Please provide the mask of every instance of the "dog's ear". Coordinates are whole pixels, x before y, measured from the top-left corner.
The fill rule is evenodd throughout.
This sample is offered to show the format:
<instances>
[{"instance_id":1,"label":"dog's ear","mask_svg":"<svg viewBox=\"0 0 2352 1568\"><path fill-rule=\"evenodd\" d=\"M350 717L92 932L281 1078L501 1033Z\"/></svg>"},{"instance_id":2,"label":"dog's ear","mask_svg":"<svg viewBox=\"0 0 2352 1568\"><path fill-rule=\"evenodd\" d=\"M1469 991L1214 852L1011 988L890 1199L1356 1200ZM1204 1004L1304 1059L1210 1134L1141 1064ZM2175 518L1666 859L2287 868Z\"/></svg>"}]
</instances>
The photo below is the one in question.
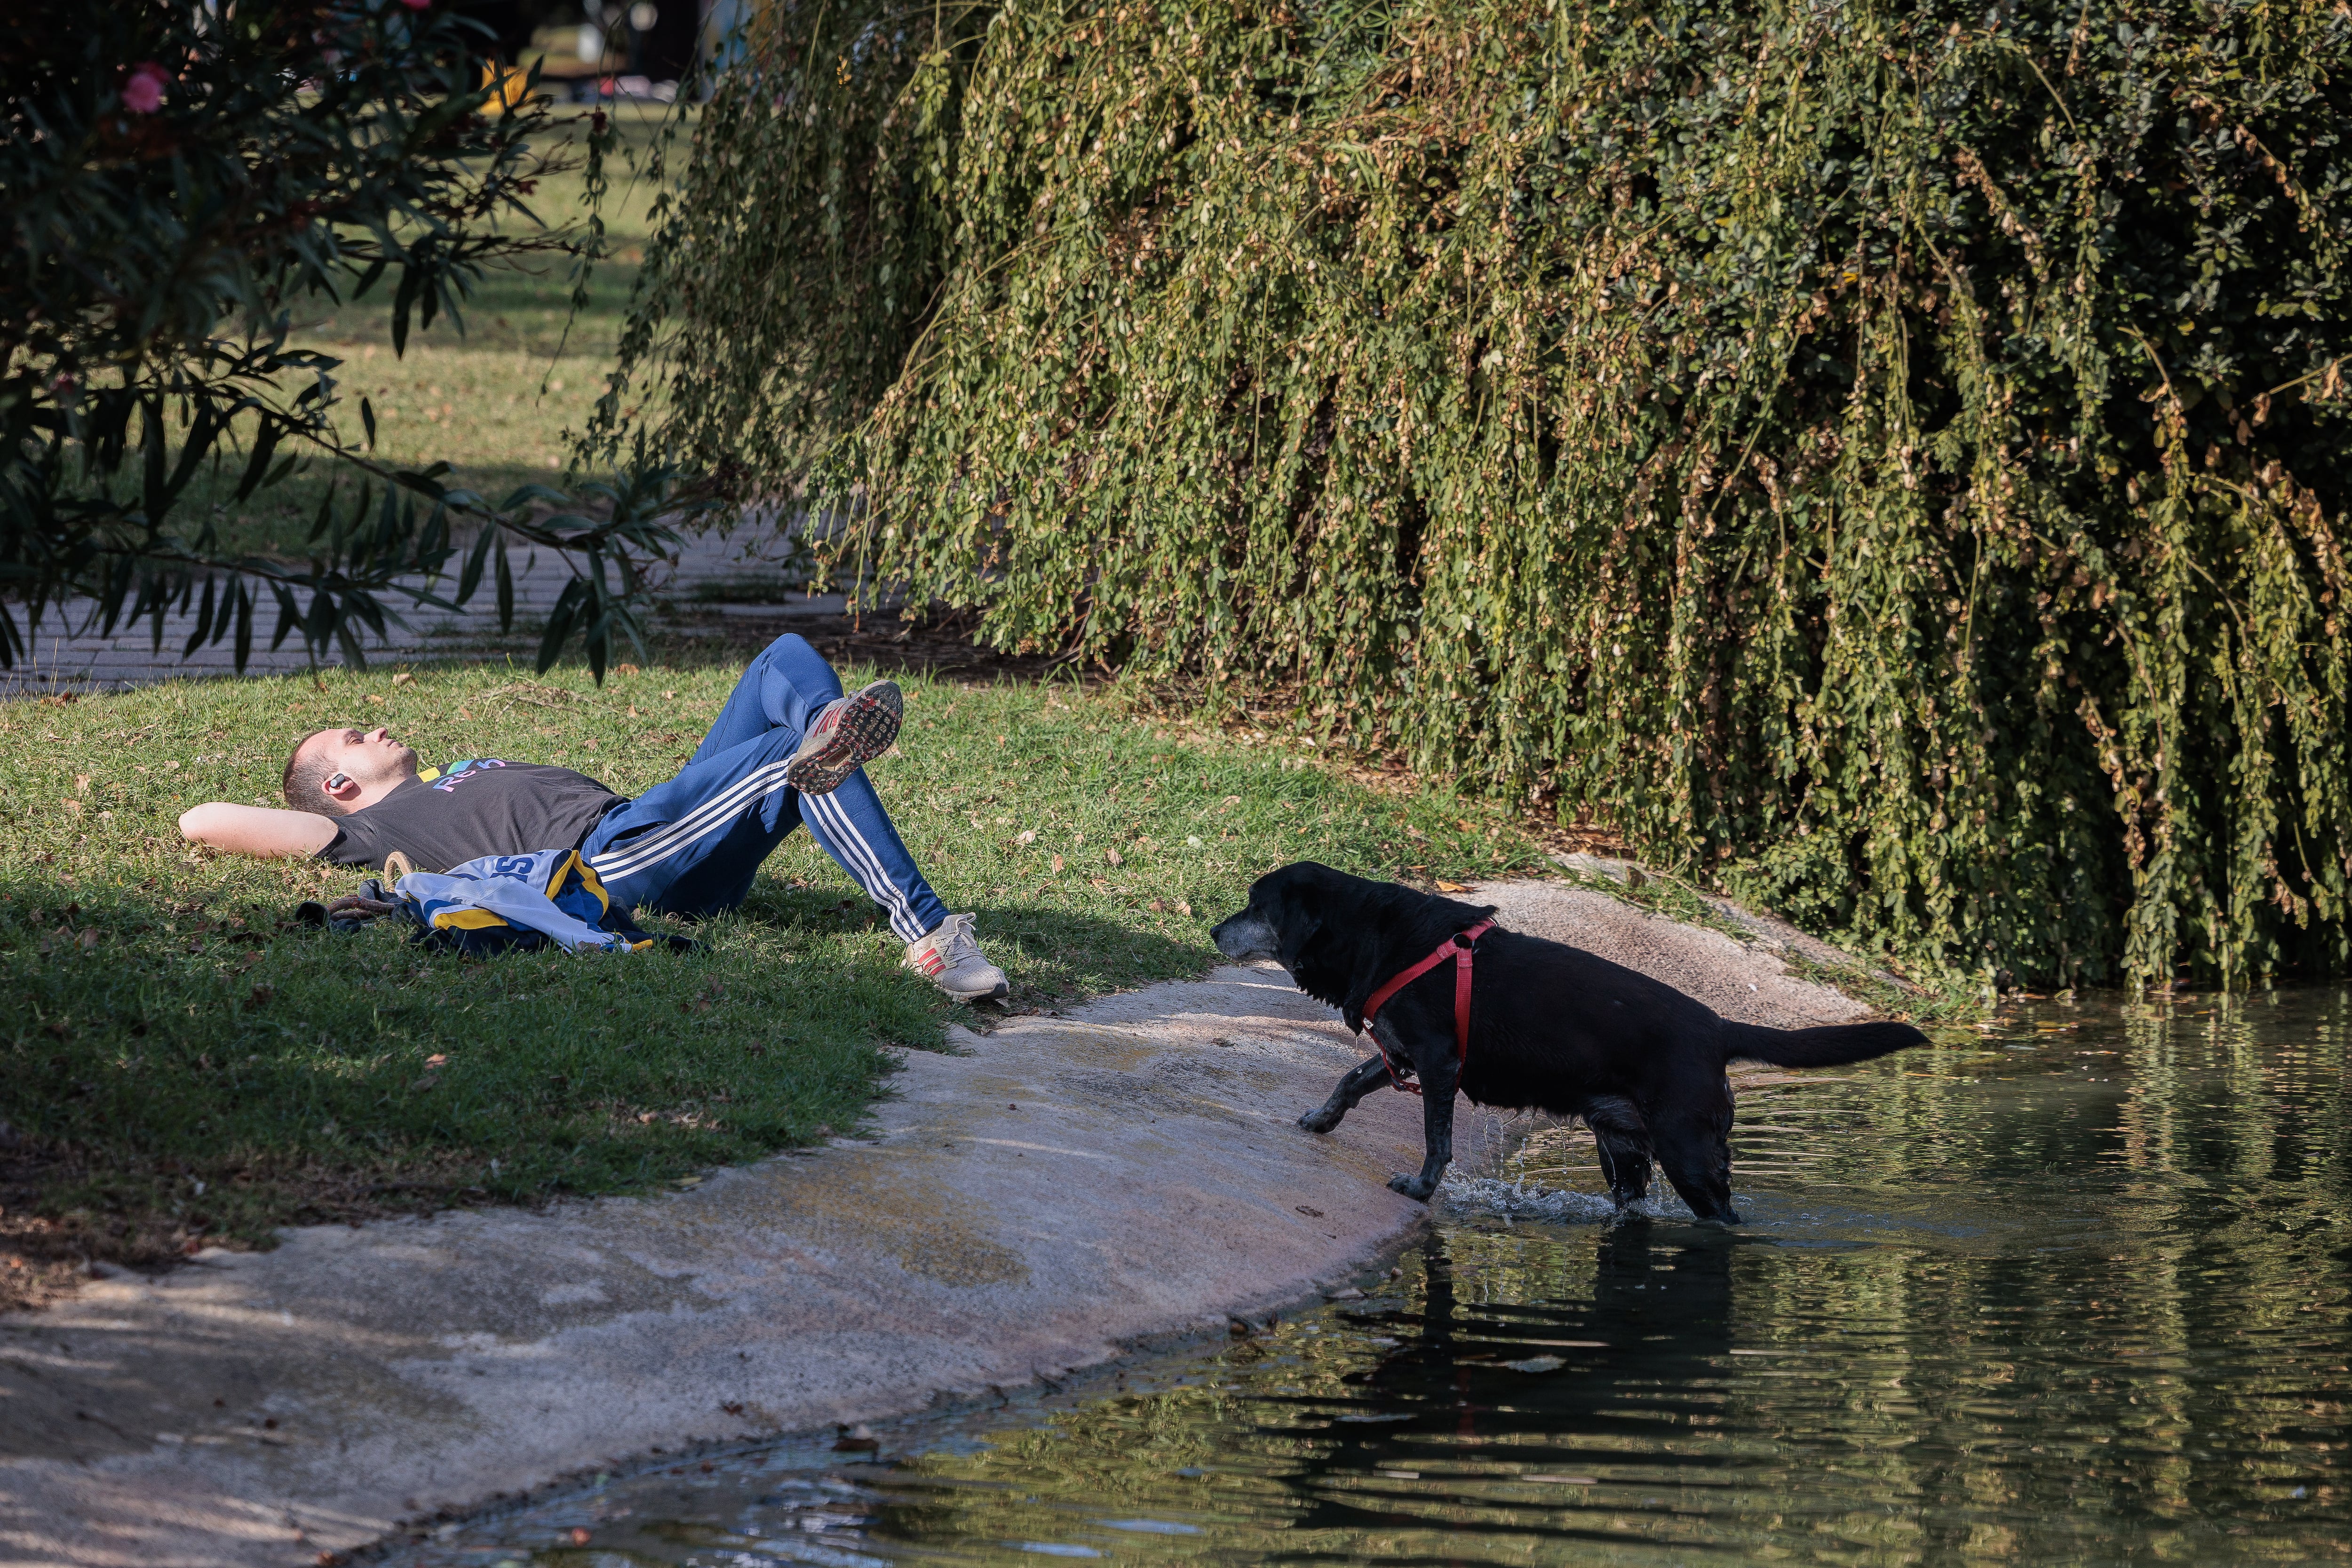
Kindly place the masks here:
<instances>
[{"instance_id":1,"label":"dog's ear","mask_svg":"<svg viewBox=\"0 0 2352 1568\"><path fill-rule=\"evenodd\" d=\"M1344 1021L1352 1033L1362 1034L1365 1026L1360 1005L1387 975L1381 972L1381 944L1353 919L1328 921L1318 905L1304 900L1286 900L1278 928L1285 939L1283 962L1303 991L1341 1009Z\"/></svg>"},{"instance_id":2,"label":"dog's ear","mask_svg":"<svg viewBox=\"0 0 2352 1568\"><path fill-rule=\"evenodd\" d=\"M1373 992L1389 977L1383 969L1380 943L1369 941L1360 941L1349 955L1349 970L1342 994L1347 1000L1342 1004L1343 1016L1352 1032L1360 1034L1365 1026L1360 1004L1369 1001Z\"/></svg>"},{"instance_id":3,"label":"dog's ear","mask_svg":"<svg viewBox=\"0 0 2352 1568\"><path fill-rule=\"evenodd\" d=\"M1351 1031L1362 1033L1361 1005L1402 966L1394 963L1390 943L1379 934L1407 928L1426 900L1426 896L1392 884L1365 884L1369 895L1363 901L1360 921L1352 929L1355 939L1342 950L1326 954L1329 980Z\"/></svg>"},{"instance_id":4,"label":"dog's ear","mask_svg":"<svg viewBox=\"0 0 2352 1568\"><path fill-rule=\"evenodd\" d=\"M1344 1006L1348 994L1345 984L1348 968L1343 955L1332 952L1345 928L1328 924L1319 900L1283 896L1279 890L1266 902L1267 921L1277 937L1276 959L1303 992L1330 1005ZM1347 1016L1351 1029L1360 1030L1360 1019L1352 1014Z\"/></svg>"},{"instance_id":5,"label":"dog's ear","mask_svg":"<svg viewBox=\"0 0 2352 1568\"><path fill-rule=\"evenodd\" d=\"M1275 931L1278 942L1277 961L1296 976L1301 961L1312 963L1307 956L1307 947L1321 931L1323 921L1320 911L1302 907L1297 900L1280 899L1274 903L1268 923Z\"/></svg>"}]
</instances>

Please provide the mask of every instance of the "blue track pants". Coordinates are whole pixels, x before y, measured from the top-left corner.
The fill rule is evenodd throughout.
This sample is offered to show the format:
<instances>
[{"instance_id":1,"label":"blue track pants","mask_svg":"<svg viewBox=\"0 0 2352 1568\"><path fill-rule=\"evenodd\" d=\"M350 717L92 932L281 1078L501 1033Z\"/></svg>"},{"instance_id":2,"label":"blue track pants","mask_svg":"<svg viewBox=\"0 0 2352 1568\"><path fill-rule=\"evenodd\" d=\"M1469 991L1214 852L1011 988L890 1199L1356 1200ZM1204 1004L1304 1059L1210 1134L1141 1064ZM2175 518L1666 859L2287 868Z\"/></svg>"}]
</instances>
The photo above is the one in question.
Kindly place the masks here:
<instances>
[{"instance_id":1,"label":"blue track pants","mask_svg":"<svg viewBox=\"0 0 2352 1568\"><path fill-rule=\"evenodd\" d=\"M832 668L803 637L788 633L752 660L698 750L676 778L612 809L590 832L580 851L617 903L660 912L703 916L736 907L746 898L758 866L795 826L802 826L881 907L900 939L911 942L939 926L949 912L914 865L862 768L823 796L804 796L784 784L784 771L815 714L844 691Z\"/></svg>"}]
</instances>

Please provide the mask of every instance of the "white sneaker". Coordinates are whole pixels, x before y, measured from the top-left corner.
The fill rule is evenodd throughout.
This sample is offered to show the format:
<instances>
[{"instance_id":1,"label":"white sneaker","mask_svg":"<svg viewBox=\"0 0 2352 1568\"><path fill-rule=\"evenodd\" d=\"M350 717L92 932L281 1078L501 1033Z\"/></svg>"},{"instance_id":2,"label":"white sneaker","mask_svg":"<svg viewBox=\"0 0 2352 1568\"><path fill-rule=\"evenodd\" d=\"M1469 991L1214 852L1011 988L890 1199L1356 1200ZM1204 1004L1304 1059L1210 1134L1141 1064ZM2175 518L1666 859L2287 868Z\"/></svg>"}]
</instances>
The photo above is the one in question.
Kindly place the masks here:
<instances>
[{"instance_id":1,"label":"white sneaker","mask_svg":"<svg viewBox=\"0 0 2352 1568\"><path fill-rule=\"evenodd\" d=\"M938 928L907 947L904 965L930 978L943 992L961 1002L1003 999L1010 991L1005 973L987 961L980 951L972 934L973 914L950 914Z\"/></svg>"}]
</instances>

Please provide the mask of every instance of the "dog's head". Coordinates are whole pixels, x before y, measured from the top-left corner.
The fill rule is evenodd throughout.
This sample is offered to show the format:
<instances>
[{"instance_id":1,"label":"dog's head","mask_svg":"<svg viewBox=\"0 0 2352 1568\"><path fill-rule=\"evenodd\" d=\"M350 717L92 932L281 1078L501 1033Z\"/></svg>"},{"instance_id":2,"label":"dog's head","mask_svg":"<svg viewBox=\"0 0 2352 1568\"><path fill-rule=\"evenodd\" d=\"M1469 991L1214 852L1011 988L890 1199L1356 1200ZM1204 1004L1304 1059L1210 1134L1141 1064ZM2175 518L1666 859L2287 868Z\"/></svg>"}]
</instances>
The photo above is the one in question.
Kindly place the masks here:
<instances>
[{"instance_id":1,"label":"dog's head","mask_svg":"<svg viewBox=\"0 0 2352 1568\"><path fill-rule=\"evenodd\" d=\"M1282 867L1255 881L1245 908L1215 926L1211 934L1221 953L1237 961L1270 958L1289 973L1301 990L1342 1011L1350 1030L1361 1031L1360 1005L1393 969L1391 948L1418 942L1425 950L1486 913L1394 884L1373 882L1309 860ZM1454 912L1467 910L1467 919L1453 920Z\"/></svg>"}]
</instances>

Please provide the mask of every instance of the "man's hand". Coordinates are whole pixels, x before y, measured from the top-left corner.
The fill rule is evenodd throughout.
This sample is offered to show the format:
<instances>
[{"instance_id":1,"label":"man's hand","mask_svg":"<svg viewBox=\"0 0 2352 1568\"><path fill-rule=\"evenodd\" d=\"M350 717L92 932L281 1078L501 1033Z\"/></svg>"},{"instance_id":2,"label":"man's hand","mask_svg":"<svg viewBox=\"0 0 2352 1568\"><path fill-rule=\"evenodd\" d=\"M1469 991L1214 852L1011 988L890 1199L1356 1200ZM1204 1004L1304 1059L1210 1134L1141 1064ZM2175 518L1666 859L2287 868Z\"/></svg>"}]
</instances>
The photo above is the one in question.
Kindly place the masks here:
<instances>
[{"instance_id":1,"label":"man's hand","mask_svg":"<svg viewBox=\"0 0 2352 1568\"><path fill-rule=\"evenodd\" d=\"M184 837L227 852L260 858L291 858L310 856L327 847L340 831L331 818L306 812L213 802L192 806L178 818Z\"/></svg>"}]
</instances>

